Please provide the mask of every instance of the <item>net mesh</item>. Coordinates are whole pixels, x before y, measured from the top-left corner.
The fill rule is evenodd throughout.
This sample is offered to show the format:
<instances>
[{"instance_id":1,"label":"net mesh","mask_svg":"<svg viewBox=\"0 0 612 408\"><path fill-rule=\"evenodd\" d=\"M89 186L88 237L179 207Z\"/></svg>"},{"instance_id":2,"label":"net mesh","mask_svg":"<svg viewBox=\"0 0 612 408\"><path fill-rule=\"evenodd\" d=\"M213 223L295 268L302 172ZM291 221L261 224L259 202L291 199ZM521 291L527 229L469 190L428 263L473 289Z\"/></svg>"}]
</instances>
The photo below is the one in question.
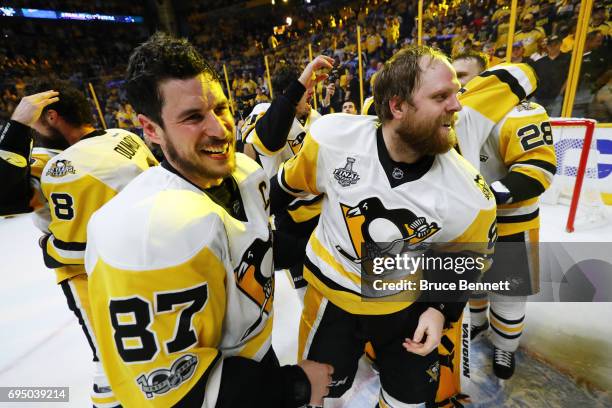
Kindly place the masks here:
<instances>
[{"instance_id":1,"label":"net mesh","mask_svg":"<svg viewBox=\"0 0 612 408\"><path fill-rule=\"evenodd\" d=\"M553 138L557 161L557 172L550 187L543 195L541 201L548 204L557 204L570 205L574 193L574 189L579 171L580 158L584 145L587 126L575 124L568 120L567 122L557 121L564 124L553 125ZM585 229L599 226L608 219L607 211L602 199L598 173L599 153L597 149L595 134L593 135L585 168L583 182L579 198L574 224L574 228Z\"/></svg>"}]
</instances>

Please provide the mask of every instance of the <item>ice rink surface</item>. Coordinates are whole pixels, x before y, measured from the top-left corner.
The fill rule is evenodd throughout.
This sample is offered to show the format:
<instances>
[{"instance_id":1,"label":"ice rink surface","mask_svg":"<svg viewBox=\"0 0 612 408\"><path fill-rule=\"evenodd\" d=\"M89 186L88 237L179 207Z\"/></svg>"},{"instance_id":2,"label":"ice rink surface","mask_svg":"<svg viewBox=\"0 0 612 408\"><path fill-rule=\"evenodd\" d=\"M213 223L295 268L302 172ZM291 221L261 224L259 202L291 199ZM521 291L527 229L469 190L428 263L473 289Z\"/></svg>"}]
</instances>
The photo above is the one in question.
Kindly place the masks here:
<instances>
[{"instance_id":1,"label":"ice rink surface","mask_svg":"<svg viewBox=\"0 0 612 408\"><path fill-rule=\"evenodd\" d=\"M90 407L89 394L92 368L90 351L75 317L67 308L65 298L55 282L55 273L45 268L37 242L40 234L33 226L29 216L21 216L9 219L0 219L0 261L2 276L0 291L0 386L66 386L70 388L70 403L0 403L1 407ZM491 347L485 338L474 345L472 357L475 389L473 393L475 407L612 407L612 391L595 390L583 384L577 384L572 377L556 370L521 350L518 355L518 367L515 376L509 381L501 382L493 378L490 358ZM278 273L275 300L275 324L273 334L273 344L282 363L295 363L297 344L297 328L300 310L300 304L285 275ZM612 240L612 225L570 234L565 233L563 224L568 207L542 206L542 218L541 241L568 242L599 242ZM342 400L326 403L326 407L373 407L377 398L378 377L363 360L355 384Z\"/></svg>"}]
</instances>

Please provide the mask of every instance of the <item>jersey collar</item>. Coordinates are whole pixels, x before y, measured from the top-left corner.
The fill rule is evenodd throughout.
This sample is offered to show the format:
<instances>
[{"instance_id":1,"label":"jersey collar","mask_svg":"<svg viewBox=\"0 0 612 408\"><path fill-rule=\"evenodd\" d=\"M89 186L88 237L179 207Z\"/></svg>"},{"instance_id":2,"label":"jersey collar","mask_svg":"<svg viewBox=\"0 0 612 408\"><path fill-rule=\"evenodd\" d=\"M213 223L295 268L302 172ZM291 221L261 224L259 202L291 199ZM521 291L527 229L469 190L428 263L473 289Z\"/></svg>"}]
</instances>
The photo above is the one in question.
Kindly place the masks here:
<instances>
[{"instance_id":1,"label":"jersey collar","mask_svg":"<svg viewBox=\"0 0 612 408\"><path fill-rule=\"evenodd\" d=\"M233 176L231 175L225 178L220 185L211 187L207 189L203 189L193 183L186 178L166 160L164 160L159 164L166 170L176 175L206 194L211 200L223 208L233 217L242 221L248 221L245 211L243 202L238 185Z\"/></svg>"},{"instance_id":2,"label":"jersey collar","mask_svg":"<svg viewBox=\"0 0 612 408\"><path fill-rule=\"evenodd\" d=\"M382 132L382 126L379 126L376 131L377 143L378 157L390 184L392 188L398 187L408 182L414 181L419 179L429 171L435 161L435 156L425 156L414 163L409 163L397 162L391 159L385 144Z\"/></svg>"}]
</instances>

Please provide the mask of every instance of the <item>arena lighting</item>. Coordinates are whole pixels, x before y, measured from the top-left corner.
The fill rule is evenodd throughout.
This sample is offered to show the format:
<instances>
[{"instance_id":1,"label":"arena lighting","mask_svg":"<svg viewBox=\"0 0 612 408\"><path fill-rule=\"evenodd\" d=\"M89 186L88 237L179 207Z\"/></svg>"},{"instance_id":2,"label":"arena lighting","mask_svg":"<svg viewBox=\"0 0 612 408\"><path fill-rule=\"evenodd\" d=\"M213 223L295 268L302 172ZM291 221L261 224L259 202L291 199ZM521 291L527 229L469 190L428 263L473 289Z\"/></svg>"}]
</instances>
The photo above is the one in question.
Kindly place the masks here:
<instances>
[{"instance_id":1,"label":"arena lighting","mask_svg":"<svg viewBox=\"0 0 612 408\"><path fill-rule=\"evenodd\" d=\"M287 17L286 20L286 24L289 26L291 26L292 22L292 18L291 17Z\"/></svg>"}]
</instances>

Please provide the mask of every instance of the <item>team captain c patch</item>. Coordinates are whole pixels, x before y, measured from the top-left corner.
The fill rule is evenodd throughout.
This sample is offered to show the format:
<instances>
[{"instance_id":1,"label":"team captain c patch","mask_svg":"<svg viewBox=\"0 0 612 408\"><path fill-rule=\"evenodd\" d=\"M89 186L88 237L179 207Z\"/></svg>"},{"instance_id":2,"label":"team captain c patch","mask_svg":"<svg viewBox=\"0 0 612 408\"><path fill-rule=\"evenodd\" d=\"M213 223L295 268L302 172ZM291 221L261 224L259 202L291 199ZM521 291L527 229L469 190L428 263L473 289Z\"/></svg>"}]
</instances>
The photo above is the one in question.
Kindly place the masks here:
<instances>
[{"instance_id":1,"label":"team captain c patch","mask_svg":"<svg viewBox=\"0 0 612 408\"><path fill-rule=\"evenodd\" d=\"M197 366L198 360L196 356L191 354L187 354L176 360L169 369L159 369L155 370L148 375L144 374L137 378L137 382L141 387L141 389L148 399L150 399L162 394L166 393L174 388L178 388L179 385L189 379L193 374Z\"/></svg>"}]
</instances>

